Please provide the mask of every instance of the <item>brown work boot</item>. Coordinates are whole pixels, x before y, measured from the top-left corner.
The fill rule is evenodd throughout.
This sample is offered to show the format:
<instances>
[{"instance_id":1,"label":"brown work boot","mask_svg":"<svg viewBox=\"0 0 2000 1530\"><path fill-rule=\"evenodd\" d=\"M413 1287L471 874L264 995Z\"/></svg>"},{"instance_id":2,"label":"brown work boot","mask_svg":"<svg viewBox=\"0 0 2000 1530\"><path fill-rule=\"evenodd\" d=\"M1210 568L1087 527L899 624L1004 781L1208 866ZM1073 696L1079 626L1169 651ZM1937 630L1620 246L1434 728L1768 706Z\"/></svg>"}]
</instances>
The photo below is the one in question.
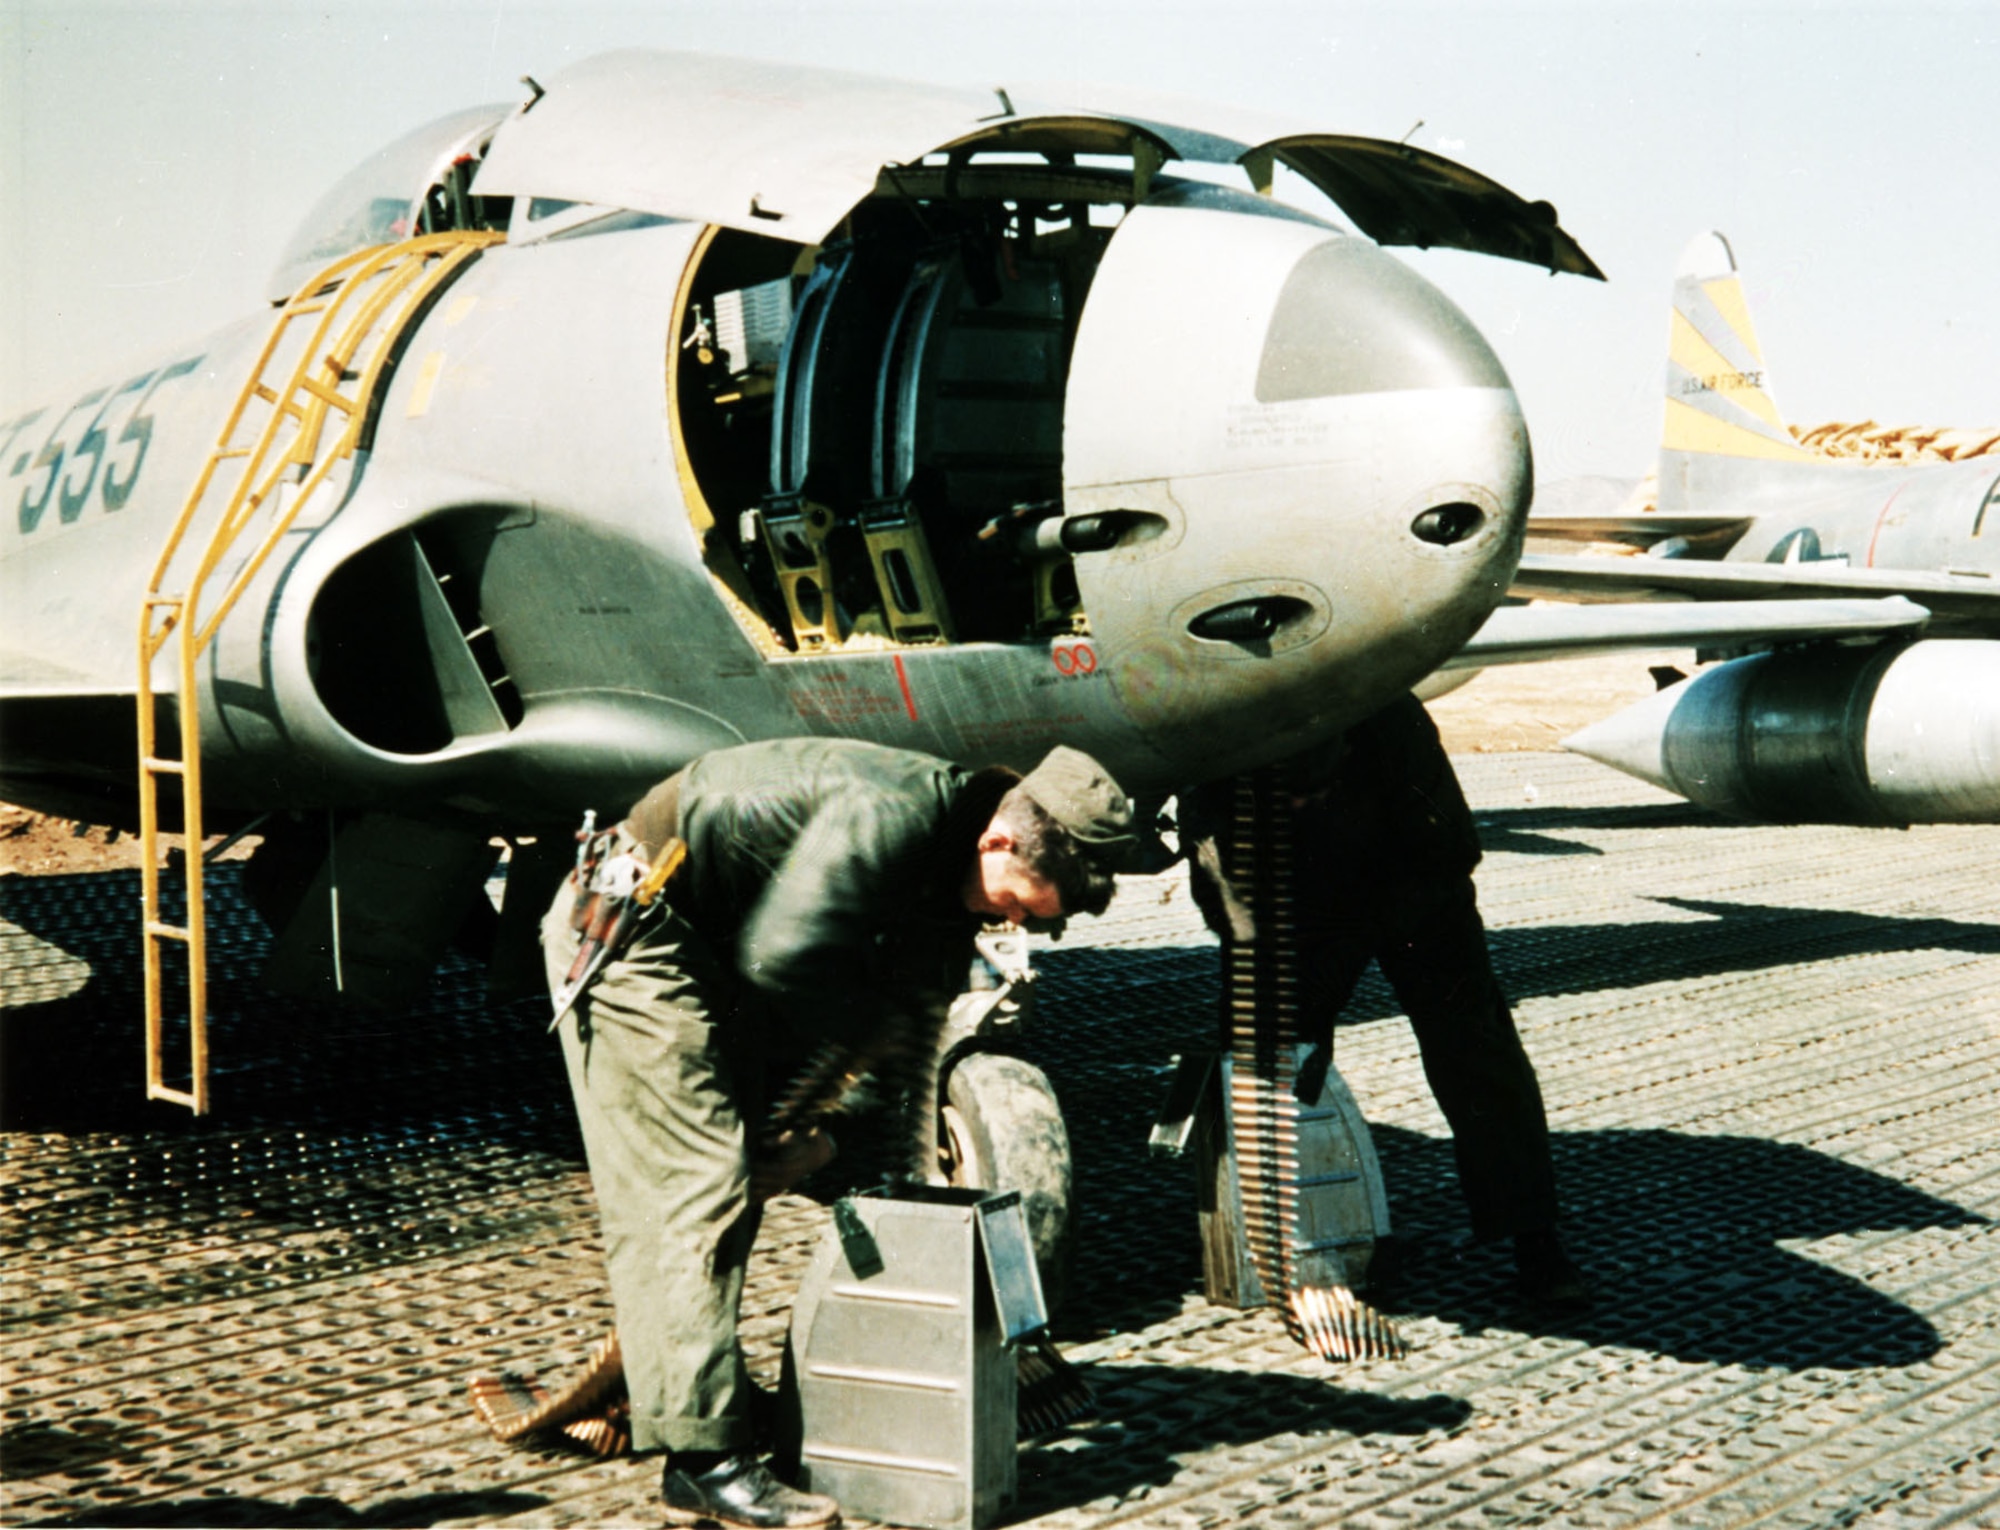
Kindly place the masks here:
<instances>
[{"instance_id":1,"label":"brown work boot","mask_svg":"<svg viewBox=\"0 0 2000 1530\"><path fill-rule=\"evenodd\" d=\"M700 1472L691 1468L704 1464L700 1457L679 1468L671 1457L663 1472L661 1492L668 1524L697 1526L747 1527L751 1530L806 1530L839 1524L840 1514L836 1501L829 1496L798 1491L780 1482L755 1455L747 1451L725 1456Z\"/></svg>"}]
</instances>

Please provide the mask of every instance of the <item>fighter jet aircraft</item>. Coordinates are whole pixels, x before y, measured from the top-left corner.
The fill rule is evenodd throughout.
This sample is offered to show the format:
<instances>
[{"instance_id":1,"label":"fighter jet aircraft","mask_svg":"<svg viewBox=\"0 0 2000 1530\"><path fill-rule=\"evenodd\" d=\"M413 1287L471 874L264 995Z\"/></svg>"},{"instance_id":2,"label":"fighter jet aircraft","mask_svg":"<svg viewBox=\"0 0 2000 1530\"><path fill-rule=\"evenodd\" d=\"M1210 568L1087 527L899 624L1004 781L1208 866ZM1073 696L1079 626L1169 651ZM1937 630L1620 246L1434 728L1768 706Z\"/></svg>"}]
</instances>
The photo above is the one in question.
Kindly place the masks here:
<instances>
[{"instance_id":1,"label":"fighter jet aircraft","mask_svg":"<svg viewBox=\"0 0 2000 1530\"><path fill-rule=\"evenodd\" d=\"M1408 144L1306 131L1267 136L1212 108L1056 103L700 55L625 51L576 65L522 101L452 114L375 153L310 211L260 297L269 307L0 424L0 473L15 501L0 530L0 797L88 821L262 834L244 883L278 935L271 973L281 987L393 1003L421 980L480 898L497 834L517 841L502 920L524 946L582 811L615 812L696 753L747 738L827 732L1024 766L1058 739L1090 749L1142 793L1274 759L1359 717L1438 666L1631 640L1632 612L1493 610L1514 572L1531 480L1526 427L1501 365L1464 315L1381 246L1448 246L1599 276L1550 208ZM1839 602L1699 612L1688 642L1920 619ZM1365 238L1271 196L1280 168L1334 199ZM164 917L149 868L149 938L200 945L198 855L184 925Z\"/></svg>"},{"instance_id":2,"label":"fighter jet aircraft","mask_svg":"<svg viewBox=\"0 0 2000 1530\"><path fill-rule=\"evenodd\" d=\"M1958 442L1949 460L1907 462L1827 457L1788 428L1778 409L1729 243L1719 234L1703 234L1689 246L1676 282L1656 507L1631 515L1535 516L1534 535L1626 543L1650 552L1641 558L1528 553L1515 580L1517 594L1618 601L1716 601L1775 610L1785 600L1864 596L1910 600L1929 612L1923 628L1812 637L1712 666L1566 741L1566 746L1731 816L1770 822L2000 822L2000 430ZM1626 608L1635 629L1669 606Z\"/></svg>"},{"instance_id":3,"label":"fighter jet aircraft","mask_svg":"<svg viewBox=\"0 0 2000 1530\"><path fill-rule=\"evenodd\" d=\"M260 825L247 883L276 930L279 977L380 999L408 990L480 895L496 834L563 840L584 809L613 813L697 753L748 738L828 732L1023 766L1059 739L1092 750L1137 791L1264 761L1360 716L1452 655L1482 623L1511 577L1530 488L1527 434L1503 369L1474 326L1381 244L1448 245L1598 276L1554 214L1447 160L1400 144L1313 132L1251 142L1198 123L710 56L632 51L577 64L520 103L453 114L372 156L310 212L261 297L276 305L0 425L0 471L16 502L0 537L0 796L70 817L132 824L149 795L169 827L198 792L202 832ZM1337 200L1367 237L1357 237L1267 194L1281 165ZM341 939L325 938L338 888Z\"/></svg>"},{"instance_id":4,"label":"fighter jet aircraft","mask_svg":"<svg viewBox=\"0 0 2000 1530\"><path fill-rule=\"evenodd\" d=\"M206 1109L201 874L209 832L261 834L242 884L275 933L269 976L285 990L396 1004L481 909L496 836L513 842L496 952L526 952L584 811L613 815L696 754L749 738L829 733L1024 767L1059 740L1090 750L1140 794L1277 760L1365 715L1442 664L1632 640L1629 612L1495 610L1516 570L1531 483L1527 429L1503 368L1470 321L1382 246L1445 246L1599 276L1550 208L1408 144L1308 131L1263 135L1226 114L939 88L708 56L628 51L577 64L525 99L438 120L364 161L308 214L251 315L0 425L0 473L15 501L0 533L0 798L145 834L148 1093ZM966 1059L938 1082L953 1174L1028 1189L1039 1253L1060 1242L1068 1161L1046 1084ZM1909 623L1922 612L1839 601L1701 612L1683 631L1712 641ZM165 1077L163 1012L170 944L187 945L188 1089ZM1276 197L1280 168L1338 204L1360 236ZM185 901L164 895L154 831L186 828ZM985 1027L1017 978L1002 951L1003 981L953 1023ZM1270 1047L1270 1096L1291 1098ZM1046 1109L1023 1127L1023 1087Z\"/></svg>"}]
</instances>

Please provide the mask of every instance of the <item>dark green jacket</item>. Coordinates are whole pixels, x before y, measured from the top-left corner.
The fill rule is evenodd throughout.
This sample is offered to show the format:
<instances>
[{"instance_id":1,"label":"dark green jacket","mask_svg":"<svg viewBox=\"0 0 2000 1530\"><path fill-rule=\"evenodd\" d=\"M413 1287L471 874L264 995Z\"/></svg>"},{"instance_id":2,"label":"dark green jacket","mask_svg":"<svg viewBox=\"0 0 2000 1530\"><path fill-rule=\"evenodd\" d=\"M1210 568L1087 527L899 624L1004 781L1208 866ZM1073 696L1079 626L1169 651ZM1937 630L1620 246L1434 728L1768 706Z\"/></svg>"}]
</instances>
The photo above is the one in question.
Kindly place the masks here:
<instances>
[{"instance_id":1,"label":"dark green jacket","mask_svg":"<svg viewBox=\"0 0 2000 1530\"><path fill-rule=\"evenodd\" d=\"M1310 793L1300 805L1296 821L1300 850L1308 871L1328 879L1358 879L1365 884L1401 878L1422 879L1464 876L1481 860L1481 849L1474 821L1437 730L1421 702L1407 693L1304 758Z\"/></svg>"},{"instance_id":2,"label":"dark green jacket","mask_svg":"<svg viewBox=\"0 0 2000 1530\"><path fill-rule=\"evenodd\" d=\"M1329 920L1418 906L1429 896L1459 889L1482 856L1476 825L1432 719L1414 695L1405 694L1329 742L1300 753L1293 762L1303 779L1293 818L1296 903L1301 920L1323 929ZM1182 840L1190 859L1192 896L1213 931L1250 939L1245 889L1222 886L1220 844L1227 839L1232 790L1226 777L1182 796Z\"/></svg>"},{"instance_id":3,"label":"dark green jacket","mask_svg":"<svg viewBox=\"0 0 2000 1530\"><path fill-rule=\"evenodd\" d=\"M1012 778L1011 772L968 772L937 757L850 740L789 739L736 746L703 756L635 806L626 823L650 847L661 836L661 800L671 800L672 829L688 844L688 859L668 889L667 900L805 1035L858 1040L896 1008L943 1003L963 985L980 919L963 906L963 886L980 835Z\"/></svg>"}]
</instances>

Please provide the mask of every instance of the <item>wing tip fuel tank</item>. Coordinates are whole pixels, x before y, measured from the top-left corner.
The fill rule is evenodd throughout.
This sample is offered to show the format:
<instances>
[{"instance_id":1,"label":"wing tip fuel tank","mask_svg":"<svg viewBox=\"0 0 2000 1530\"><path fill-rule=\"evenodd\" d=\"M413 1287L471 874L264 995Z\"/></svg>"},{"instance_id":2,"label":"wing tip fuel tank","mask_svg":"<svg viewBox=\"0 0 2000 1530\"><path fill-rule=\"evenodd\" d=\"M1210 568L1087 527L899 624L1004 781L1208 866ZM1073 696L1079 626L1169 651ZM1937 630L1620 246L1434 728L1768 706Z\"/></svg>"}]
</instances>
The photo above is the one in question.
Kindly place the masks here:
<instances>
[{"instance_id":1,"label":"wing tip fuel tank","mask_svg":"<svg viewBox=\"0 0 2000 1530\"><path fill-rule=\"evenodd\" d=\"M1762 654L1715 666L1566 739L1562 746L1704 806L1738 818L1774 822L1837 822L1886 825L2000 821L2000 640L1931 640L1904 645Z\"/></svg>"}]
</instances>

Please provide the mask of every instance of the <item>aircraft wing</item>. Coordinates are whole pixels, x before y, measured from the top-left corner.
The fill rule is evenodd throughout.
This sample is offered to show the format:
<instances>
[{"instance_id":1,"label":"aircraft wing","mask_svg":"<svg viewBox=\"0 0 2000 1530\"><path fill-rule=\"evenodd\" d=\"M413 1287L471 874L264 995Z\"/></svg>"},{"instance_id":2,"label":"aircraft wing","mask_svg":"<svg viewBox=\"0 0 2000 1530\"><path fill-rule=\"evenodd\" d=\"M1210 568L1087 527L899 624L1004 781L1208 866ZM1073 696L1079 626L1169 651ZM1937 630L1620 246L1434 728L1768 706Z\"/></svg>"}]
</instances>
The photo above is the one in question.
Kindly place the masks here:
<instances>
[{"instance_id":1,"label":"aircraft wing","mask_svg":"<svg viewBox=\"0 0 2000 1530\"><path fill-rule=\"evenodd\" d=\"M130 801L136 734L136 681L94 675L40 656L0 646L0 799L87 822L118 822L108 804Z\"/></svg>"},{"instance_id":2,"label":"aircraft wing","mask_svg":"<svg viewBox=\"0 0 2000 1530\"><path fill-rule=\"evenodd\" d=\"M129 678L113 681L78 670L40 656L0 649L0 702L39 699L56 699L78 697L124 697L128 702L136 697L136 682Z\"/></svg>"},{"instance_id":3,"label":"aircraft wing","mask_svg":"<svg viewBox=\"0 0 2000 1530\"><path fill-rule=\"evenodd\" d=\"M1920 627L1930 615L1926 608L1900 596L1873 599L1757 600L1663 606L1644 604L1554 604L1497 608L1474 636L1442 669L1452 670L1541 661L1597 652L1683 647L1719 648L1840 636L1879 636Z\"/></svg>"},{"instance_id":4,"label":"aircraft wing","mask_svg":"<svg viewBox=\"0 0 2000 1530\"><path fill-rule=\"evenodd\" d=\"M1710 601L1745 602L1904 597L1922 604L1940 624L2000 629L2000 581L1981 575L1905 569L1855 568L1834 559L1775 564L1592 555L1528 554L1523 556L1511 590L1519 596L1589 602Z\"/></svg>"},{"instance_id":5,"label":"aircraft wing","mask_svg":"<svg viewBox=\"0 0 2000 1530\"><path fill-rule=\"evenodd\" d=\"M1537 512L1528 521L1527 534L1531 539L1581 543L1612 543L1644 548L1675 537L1733 543L1751 525L1752 517L1732 514L1696 512L1640 515L1544 514Z\"/></svg>"}]
</instances>

